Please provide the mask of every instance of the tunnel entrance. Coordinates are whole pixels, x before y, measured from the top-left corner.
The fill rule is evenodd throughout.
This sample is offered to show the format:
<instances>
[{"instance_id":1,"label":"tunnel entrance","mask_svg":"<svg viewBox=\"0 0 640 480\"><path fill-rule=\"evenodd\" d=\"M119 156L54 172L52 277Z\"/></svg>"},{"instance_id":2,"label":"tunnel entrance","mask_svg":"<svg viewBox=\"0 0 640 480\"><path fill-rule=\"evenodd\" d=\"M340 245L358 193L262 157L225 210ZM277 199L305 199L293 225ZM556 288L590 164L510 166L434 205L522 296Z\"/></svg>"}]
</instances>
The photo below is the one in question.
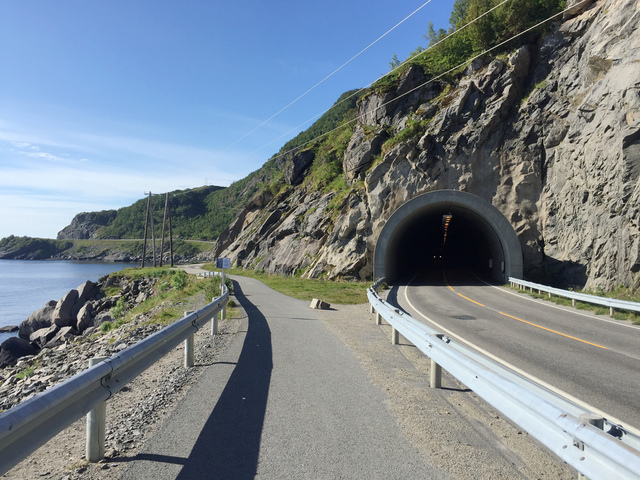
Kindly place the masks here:
<instances>
[{"instance_id":1,"label":"tunnel entrance","mask_svg":"<svg viewBox=\"0 0 640 480\"><path fill-rule=\"evenodd\" d=\"M386 277L388 283L412 276L422 270L439 268L468 268L502 283L508 281L509 276L522 278L522 250L516 234L508 220L493 206L481 198L469 193L450 190L440 190L421 195L407 202L394 212L380 233L374 253L374 278Z\"/></svg>"}]
</instances>

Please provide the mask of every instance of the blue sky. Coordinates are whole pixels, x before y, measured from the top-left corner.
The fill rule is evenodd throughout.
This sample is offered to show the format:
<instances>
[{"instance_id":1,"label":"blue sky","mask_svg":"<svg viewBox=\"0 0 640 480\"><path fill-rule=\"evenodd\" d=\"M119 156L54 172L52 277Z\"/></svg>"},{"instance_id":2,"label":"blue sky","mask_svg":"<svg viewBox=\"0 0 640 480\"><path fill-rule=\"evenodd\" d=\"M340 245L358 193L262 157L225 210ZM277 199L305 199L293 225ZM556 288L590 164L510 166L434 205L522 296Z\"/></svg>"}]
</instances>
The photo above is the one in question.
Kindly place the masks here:
<instances>
[{"instance_id":1,"label":"blue sky","mask_svg":"<svg viewBox=\"0 0 640 480\"><path fill-rule=\"evenodd\" d=\"M201 0L99 0L3 0L0 4L0 238L13 234L53 238L77 213L123 207L144 196L144 192L160 193L210 184L225 186L257 169L287 141L310 124L292 132L297 126L328 109L345 90L367 86L389 70L388 64L394 54L403 59L419 45L426 46L425 34L430 20L438 27L447 27L453 0L434 0L316 88L250 135L246 135L326 77L424 4L426 0L326 0L319 2L272 0L205 1Z\"/></svg>"}]
</instances>

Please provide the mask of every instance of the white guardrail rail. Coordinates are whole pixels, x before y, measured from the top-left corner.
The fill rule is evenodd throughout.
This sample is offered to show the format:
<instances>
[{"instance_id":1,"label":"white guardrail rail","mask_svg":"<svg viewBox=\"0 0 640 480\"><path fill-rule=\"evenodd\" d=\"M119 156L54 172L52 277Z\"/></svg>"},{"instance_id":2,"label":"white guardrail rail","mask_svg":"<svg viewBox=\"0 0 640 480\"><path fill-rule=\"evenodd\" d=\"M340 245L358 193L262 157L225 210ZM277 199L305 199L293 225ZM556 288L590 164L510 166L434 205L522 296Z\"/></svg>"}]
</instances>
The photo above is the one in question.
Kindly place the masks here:
<instances>
[{"instance_id":1,"label":"white guardrail rail","mask_svg":"<svg viewBox=\"0 0 640 480\"><path fill-rule=\"evenodd\" d=\"M586 294L560 289L518 279L509 276L509 281L512 286L529 288L532 292L537 289L538 293L544 292L549 294L571 299L575 305L575 301L579 301L596 305L610 307L610 314L612 317L615 309L637 312L640 313L640 304L636 302L627 301L604 297Z\"/></svg>"},{"instance_id":2,"label":"white guardrail rail","mask_svg":"<svg viewBox=\"0 0 640 480\"><path fill-rule=\"evenodd\" d=\"M538 384L477 353L468 347L458 343L387 303L378 296L377 290L384 279L380 279L367 291L372 313L376 314L377 324L382 317L393 327L392 342L398 344L398 333L431 358L431 387L440 388L439 370L443 368L499 411L534 437L577 471L591 479L640 479L640 437L623 426L609 422L598 414L587 410L582 406L562 397Z\"/></svg>"},{"instance_id":3,"label":"white guardrail rail","mask_svg":"<svg viewBox=\"0 0 640 480\"><path fill-rule=\"evenodd\" d=\"M185 341L185 365L193 365L193 334L211 319L212 323L211 334L217 333L217 314L221 313L224 318L229 297L228 288L224 286L222 295L204 307L190 314L133 345L85 370L80 373L0 414L0 476L5 473L76 420L102 406L106 400L120 390L129 382L181 343ZM104 453L104 425L102 429L101 449ZM89 438L86 445L89 452Z\"/></svg>"}]
</instances>

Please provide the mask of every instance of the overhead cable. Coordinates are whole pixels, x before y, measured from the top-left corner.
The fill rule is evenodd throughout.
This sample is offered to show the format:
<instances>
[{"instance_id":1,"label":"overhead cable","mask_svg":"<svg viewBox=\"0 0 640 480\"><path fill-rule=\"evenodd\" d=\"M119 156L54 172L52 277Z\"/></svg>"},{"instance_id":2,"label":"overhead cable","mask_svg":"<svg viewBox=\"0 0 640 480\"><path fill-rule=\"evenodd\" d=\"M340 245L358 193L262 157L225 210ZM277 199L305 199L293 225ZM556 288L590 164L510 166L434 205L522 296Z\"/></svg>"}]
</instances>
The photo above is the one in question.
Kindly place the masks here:
<instances>
[{"instance_id":1,"label":"overhead cable","mask_svg":"<svg viewBox=\"0 0 640 480\"><path fill-rule=\"evenodd\" d=\"M287 109L305 96L327 80L362 54L374 45L423 8L433 0L427 0L426 2L378 38L324 78L288 104L252 130L224 149L222 152L226 151L265 125L281 113Z\"/></svg>"},{"instance_id":2,"label":"overhead cable","mask_svg":"<svg viewBox=\"0 0 640 480\"><path fill-rule=\"evenodd\" d=\"M345 123L296 147L282 153L275 155L271 158L280 158L309 144L321 139L338 130L357 121L362 119L366 116L377 111L425 86L442 78L450 73L463 67L469 64L475 60L505 45L511 41L525 34L558 17L571 9L575 8L575 4L553 15L531 27L530 27L519 33L514 35L500 43L453 67L437 76L432 78L397 97ZM590 0L584 0L580 3L584 3ZM464 27L473 23L471 22ZM505 0L503 3L510 0Z\"/></svg>"},{"instance_id":3,"label":"overhead cable","mask_svg":"<svg viewBox=\"0 0 640 480\"><path fill-rule=\"evenodd\" d=\"M363 91L371 87L375 83L392 74L403 67L404 65L431 50L452 36L458 33L479 20L493 11L511 0L503 0L503 1L480 15L476 18L453 32L449 35L428 47L415 55L408 58L391 70L370 83L369 85L358 90L349 96L336 103L331 107L314 116L297 126L254 151L242 158L246 158L256 153L279 140L280 139L287 136L320 117L333 108L345 102L358 95ZM236 144L251 133L252 133L266 123L265 121L263 124L257 127L251 132L243 137L232 145L232 146ZM325 80L338 71L336 69L332 74L325 78ZM342 66L345 65L358 56L358 54ZM289 104L288 106L282 109L279 113L292 104ZM376 42L386 35L386 33L376 41ZM401 22L392 28L396 28ZM416 13L419 9L411 14ZM426 5L426 3L421 7L421 8ZM312 90L310 89L307 93ZM298 98L299 100L302 96Z\"/></svg>"}]
</instances>

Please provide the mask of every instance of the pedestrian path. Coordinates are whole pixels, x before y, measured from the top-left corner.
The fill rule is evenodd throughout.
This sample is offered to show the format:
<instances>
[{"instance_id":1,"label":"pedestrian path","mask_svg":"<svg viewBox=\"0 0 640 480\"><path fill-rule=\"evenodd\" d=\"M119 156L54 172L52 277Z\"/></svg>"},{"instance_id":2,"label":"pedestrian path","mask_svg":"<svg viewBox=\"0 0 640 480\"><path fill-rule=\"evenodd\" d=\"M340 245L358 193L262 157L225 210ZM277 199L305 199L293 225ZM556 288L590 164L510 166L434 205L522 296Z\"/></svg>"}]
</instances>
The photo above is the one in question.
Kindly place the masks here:
<instances>
[{"instance_id":1,"label":"pedestrian path","mask_svg":"<svg viewBox=\"0 0 640 480\"><path fill-rule=\"evenodd\" d=\"M282 295L254 279L239 277L234 280L235 296L247 314L245 326L217 363L207 367L195 385L140 454L136 456L122 475L121 479L284 479L447 478L444 473L429 465L419 451L404 438L399 424L387 410L384 394L373 384L349 348L319 320L318 313L310 309L308 303Z\"/></svg>"}]
</instances>

